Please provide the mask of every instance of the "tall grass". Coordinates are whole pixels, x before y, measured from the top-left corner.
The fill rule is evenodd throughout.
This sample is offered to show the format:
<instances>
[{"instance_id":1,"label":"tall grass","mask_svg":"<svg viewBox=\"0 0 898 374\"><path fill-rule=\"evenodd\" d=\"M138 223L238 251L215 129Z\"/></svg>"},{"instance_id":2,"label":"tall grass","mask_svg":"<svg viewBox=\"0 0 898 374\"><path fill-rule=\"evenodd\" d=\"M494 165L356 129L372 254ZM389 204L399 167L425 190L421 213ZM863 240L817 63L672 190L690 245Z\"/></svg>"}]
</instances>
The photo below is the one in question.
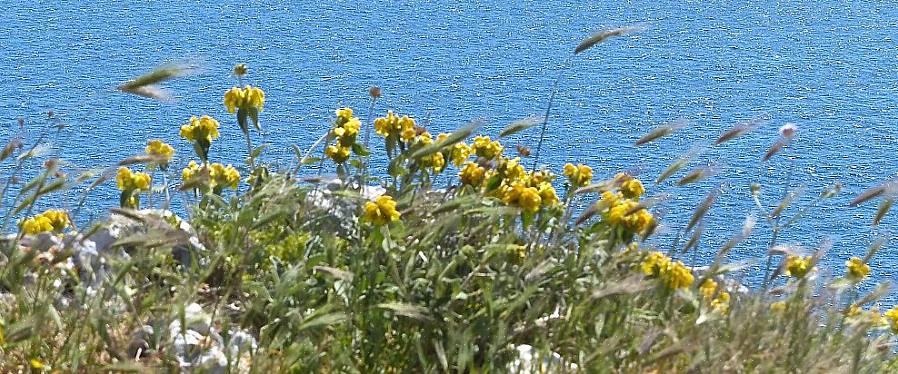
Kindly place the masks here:
<instances>
[{"instance_id":1,"label":"tall grass","mask_svg":"<svg viewBox=\"0 0 898 374\"><path fill-rule=\"evenodd\" d=\"M898 311L877 311L875 302L890 290L885 284L864 295L859 291L870 270L866 264L884 244L878 241L866 256L849 263L843 277L828 279L814 268L827 251L826 242L811 254L771 242L758 250L768 253L764 288L746 289L731 276L741 265L726 263L727 252L752 234L755 220L748 220L703 270L695 270L683 263L694 263L707 215L719 196L711 190L681 232L690 239L671 248L653 248L650 239L659 222L651 212L663 197L646 195L642 182L626 173L567 164L563 170L527 169L501 145L501 137L532 128L540 119L517 121L498 134L498 140L476 135L476 123L449 134L432 135L407 116L392 113L363 122L348 108L338 109L331 127L311 151L297 150L298 164L280 171L264 162L264 145L253 148L250 121L258 128L265 95L256 87L237 88L225 94L224 125L239 125L247 143L247 163L236 168L217 163L216 144L241 140L218 138L218 120L198 117L181 127L180 136L194 145L195 157L172 158L171 148L160 141L114 168L69 176L58 161L49 161L30 182L20 185L4 219L9 234L3 242L0 272L0 372L461 372L621 372L630 373L705 372L887 372L895 369L894 332L898 331ZM113 180L121 191L120 206L105 219L80 229L61 211L35 212L37 203L81 185L89 191ZM760 218L772 222L776 234L840 191L834 186L791 218L784 215L796 200L791 192L781 200L765 201L759 187L752 187ZM44 137L10 140L0 158L15 165L6 186L26 170L23 162L40 158ZM692 158L686 154L658 177L658 181L682 174L678 184L688 186L714 170L683 172ZM122 86L122 91L158 98L145 88L180 73L162 69ZM384 141L390 163L382 171L369 168L369 141ZM317 163L334 169L336 180L303 174L302 164ZM630 27L596 34L575 49L578 54ZM648 133L637 146L670 134L684 125L676 122ZM189 211L176 214L165 210L174 194L191 202ZM722 135L718 143L749 134L754 125L740 125ZM873 189L854 203L892 196ZM545 136L551 103L542 120L538 145ZM784 134L775 147L786 148L792 134ZM582 213L573 207L582 200L591 204ZM243 84L245 64L233 72ZM449 183L433 184L444 173Z\"/></svg>"}]
</instances>

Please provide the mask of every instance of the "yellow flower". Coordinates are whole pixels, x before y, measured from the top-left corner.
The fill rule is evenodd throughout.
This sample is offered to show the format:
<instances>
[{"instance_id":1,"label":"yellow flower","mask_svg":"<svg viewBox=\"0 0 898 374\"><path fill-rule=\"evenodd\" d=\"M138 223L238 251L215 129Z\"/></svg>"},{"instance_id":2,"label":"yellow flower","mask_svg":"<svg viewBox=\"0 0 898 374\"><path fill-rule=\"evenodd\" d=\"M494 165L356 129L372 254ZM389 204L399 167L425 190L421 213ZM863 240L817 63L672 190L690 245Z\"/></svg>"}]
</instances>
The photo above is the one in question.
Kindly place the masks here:
<instances>
[{"instance_id":1,"label":"yellow flower","mask_svg":"<svg viewBox=\"0 0 898 374\"><path fill-rule=\"evenodd\" d=\"M523 189L518 197L517 202L522 209L527 212L534 213L538 211L540 207L542 200L540 196L539 192L536 188L532 187L528 187Z\"/></svg>"},{"instance_id":2,"label":"yellow flower","mask_svg":"<svg viewBox=\"0 0 898 374\"><path fill-rule=\"evenodd\" d=\"M709 303L710 307L714 310L720 313L727 313L730 299L730 294L722 289L718 291L719 284L712 279L708 278L701 285L699 289L705 301Z\"/></svg>"},{"instance_id":3,"label":"yellow flower","mask_svg":"<svg viewBox=\"0 0 898 374\"><path fill-rule=\"evenodd\" d=\"M336 163L342 163L349 159L351 148L347 147L335 145L330 145L325 150L325 155L330 158Z\"/></svg>"},{"instance_id":4,"label":"yellow flower","mask_svg":"<svg viewBox=\"0 0 898 374\"><path fill-rule=\"evenodd\" d=\"M221 189L229 187L235 190L240 180L240 174L231 164L225 166L219 163L214 163L209 166L211 179L213 184L213 188L221 188Z\"/></svg>"},{"instance_id":5,"label":"yellow flower","mask_svg":"<svg viewBox=\"0 0 898 374\"><path fill-rule=\"evenodd\" d=\"M856 317L860 315L862 310L861 309L857 304L851 304L843 311L843 315L847 318L851 318Z\"/></svg>"},{"instance_id":6,"label":"yellow flower","mask_svg":"<svg viewBox=\"0 0 898 374\"><path fill-rule=\"evenodd\" d=\"M848 279L854 282L858 282L862 280L868 276L871 268L858 257L853 257L847 261L846 260L847 276Z\"/></svg>"},{"instance_id":7,"label":"yellow flower","mask_svg":"<svg viewBox=\"0 0 898 374\"><path fill-rule=\"evenodd\" d=\"M63 210L50 209L42 213L26 219L22 221L21 226L23 233L33 235L44 232L60 232L71 224L68 214Z\"/></svg>"},{"instance_id":8,"label":"yellow flower","mask_svg":"<svg viewBox=\"0 0 898 374\"><path fill-rule=\"evenodd\" d=\"M408 142L414 139L418 132L415 129L416 125L415 121L411 118L407 116L404 116L399 119L398 124L401 132L400 136L404 141Z\"/></svg>"},{"instance_id":9,"label":"yellow flower","mask_svg":"<svg viewBox=\"0 0 898 374\"><path fill-rule=\"evenodd\" d=\"M641 269L646 276L656 277L671 290L689 287L694 281L694 277L690 270L680 261L675 261L660 252L655 251L650 253L641 265Z\"/></svg>"},{"instance_id":10,"label":"yellow flower","mask_svg":"<svg viewBox=\"0 0 898 374\"><path fill-rule=\"evenodd\" d=\"M491 160L501 155L503 151L502 145L497 141L492 141L489 136L478 136L474 138L472 149L476 155L485 159Z\"/></svg>"},{"instance_id":11,"label":"yellow flower","mask_svg":"<svg viewBox=\"0 0 898 374\"><path fill-rule=\"evenodd\" d=\"M180 130L180 136L190 142L206 141L206 143L210 143L215 139L219 137L219 122L211 117L205 115L199 118L192 116L188 124L182 126Z\"/></svg>"},{"instance_id":12,"label":"yellow flower","mask_svg":"<svg viewBox=\"0 0 898 374\"><path fill-rule=\"evenodd\" d=\"M151 178L149 174L141 172L134 173L128 167L119 167L116 179L118 188L123 191L146 191L150 189Z\"/></svg>"},{"instance_id":13,"label":"yellow flower","mask_svg":"<svg viewBox=\"0 0 898 374\"><path fill-rule=\"evenodd\" d=\"M396 203L391 196L383 195L376 198L375 201L367 201L364 207L364 218L368 221L379 226L394 222L400 219L401 214L396 209Z\"/></svg>"},{"instance_id":14,"label":"yellow flower","mask_svg":"<svg viewBox=\"0 0 898 374\"><path fill-rule=\"evenodd\" d=\"M778 302L771 303L770 306L770 310L773 312L777 313L781 313L785 312L788 308L788 307L785 301L776 301Z\"/></svg>"},{"instance_id":15,"label":"yellow flower","mask_svg":"<svg viewBox=\"0 0 898 374\"><path fill-rule=\"evenodd\" d=\"M191 160L186 168L182 169L182 180L187 181L194 178L199 173L201 169L199 165L195 161Z\"/></svg>"},{"instance_id":16,"label":"yellow flower","mask_svg":"<svg viewBox=\"0 0 898 374\"><path fill-rule=\"evenodd\" d=\"M550 206L558 204L559 200L555 190L551 183L547 182L543 182L538 185L539 194L542 200L543 206Z\"/></svg>"},{"instance_id":17,"label":"yellow flower","mask_svg":"<svg viewBox=\"0 0 898 374\"><path fill-rule=\"evenodd\" d=\"M242 105L244 99L244 95L243 91L238 87L233 87L225 93L224 98L224 104L226 108L229 113L235 113L237 108Z\"/></svg>"},{"instance_id":18,"label":"yellow flower","mask_svg":"<svg viewBox=\"0 0 898 374\"><path fill-rule=\"evenodd\" d=\"M643 184L638 179L632 178L625 181L620 185L620 190L624 197L633 199L637 199L643 195L645 191Z\"/></svg>"},{"instance_id":19,"label":"yellow flower","mask_svg":"<svg viewBox=\"0 0 898 374\"><path fill-rule=\"evenodd\" d=\"M154 139L149 141L145 149L146 155L156 156L159 160L159 164L166 164L172 159L174 152L173 147L169 145L158 139Z\"/></svg>"},{"instance_id":20,"label":"yellow flower","mask_svg":"<svg viewBox=\"0 0 898 374\"><path fill-rule=\"evenodd\" d=\"M576 187L588 185L591 181L593 177L593 172L591 167L582 164L576 165L570 163L564 164L563 174L568 177L571 184Z\"/></svg>"},{"instance_id":21,"label":"yellow flower","mask_svg":"<svg viewBox=\"0 0 898 374\"><path fill-rule=\"evenodd\" d=\"M450 157L454 166L459 167L464 164L469 157L471 153L471 147L464 143L465 142L461 142L453 145L450 152Z\"/></svg>"},{"instance_id":22,"label":"yellow flower","mask_svg":"<svg viewBox=\"0 0 898 374\"><path fill-rule=\"evenodd\" d=\"M265 93L259 88L247 85L243 88L233 87L225 93L223 101L226 108L229 113L235 113L239 109L245 109L254 108L259 111L263 110L265 98Z\"/></svg>"},{"instance_id":23,"label":"yellow flower","mask_svg":"<svg viewBox=\"0 0 898 374\"><path fill-rule=\"evenodd\" d=\"M700 285L699 289L701 293L705 299L711 299L717 291L718 283L712 279L708 278Z\"/></svg>"},{"instance_id":24,"label":"yellow flower","mask_svg":"<svg viewBox=\"0 0 898 374\"><path fill-rule=\"evenodd\" d=\"M887 320L890 326L891 326L892 332L898 334L898 307L893 307L893 308L884 313L883 315Z\"/></svg>"},{"instance_id":25,"label":"yellow flower","mask_svg":"<svg viewBox=\"0 0 898 374\"><path fill-rule=\"evenodd\" d=\"M386 117L382 117L375 119L374 126L375 124L375 132L381 136L386 137L395 132L398 132L399 128L399 119L392 111L388 111Z\"/></svg>"},{"instance_id":26,"label":"yellow flower","mask_svg":"<svg viewBox=\"0 0 898 374\"><path fill-rule=\"evenodd\" d=\"M485 173L485 169L475 163L471 162L467 162L461 170L460 169L459 175L461 182L464 184L476 187L480 186L484 179Z\"/></svg>"},{"instance_id":27,"label":"yellow flower","mask_svg":"<svg viewBox=\"0 0 898 374\"><path fill-rule=\"evenodd\" d=\"M520 158L509 159L503 158L499 165L498 170L507 182L513 182L518 181L525 182L525 180L528 176L526 171L522 165L520 165Z\"/></svg>"},{"instance_id":28,"label":"yellow flower","mask_svg":"<svg viewBox=\"0 0 898 374\"><path fill-rule=\"evenodd\" d=\"M624 199L619 195L606 191L603 195L602 204L609 206L607 212L603 214L603 219L608 225L621 227L632 233L637 233L641 235L646 235L651 228L654 222L654 218L652 214L644 209L633 210L637 208L638 203L633 200L628 199Z\"/></svg>"},{"instance_id":29,"label":"yellow flower","mask_svg":"<svg viewBox=\"0 0 898 374\"><path fill-rule=\"evenodd\" d=\"M353 110L350 108L342 108L336 110L336 115L338 119L338 121L343 120L343 121L347 121L353 118Z\"/></svg>"},{"instance_id":30,"label":"yellow flower","mask_svg":"<svg viewBox=\"0 0 898 374\"><path fill-rule=\"evenodd\" d=\"M786 260L786 270L785 274L788 276L792 276L796 278L803 278L806 274L812 270L811 266L811 262L812 258L809 256L803 258L799 256L793 255L789 255Z\"/></svg>"}]
</instances>

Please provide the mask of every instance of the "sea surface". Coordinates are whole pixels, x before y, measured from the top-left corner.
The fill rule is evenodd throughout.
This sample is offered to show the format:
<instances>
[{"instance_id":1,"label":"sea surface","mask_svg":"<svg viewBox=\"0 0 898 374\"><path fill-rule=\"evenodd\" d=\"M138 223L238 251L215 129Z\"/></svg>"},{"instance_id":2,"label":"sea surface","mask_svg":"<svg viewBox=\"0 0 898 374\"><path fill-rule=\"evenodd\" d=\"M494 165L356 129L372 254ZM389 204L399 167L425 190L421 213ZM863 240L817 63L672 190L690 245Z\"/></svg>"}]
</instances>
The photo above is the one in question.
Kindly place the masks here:
<instances>
[{"instance_id":1,"label":"sea surface","mask_svg":"<svg viewBox=\"0 0 898 374\"><path fill-rule=\"evenodd\" d=\"M894 32L898 27L898 6L882 1L565 1L246 1L4 1L0 35L0 133L5 139L20 134L18 118L25 119L25 135L32 141L48 122L48 110L66 127L53 137L50 156L60 156L71 174L88 167L104 167L140 152L148 138L163 138L177 146L176 171L191 158L190 145L178 140L178 127L193 115L209 114L222 122L222 139L213 146L213 159L239 165L245 156L244 142L234 119L222 106L222 94L237 81L229 73L236 63L248 63L251 72L244 80L267 91L262 134L253 134L255 143L271 143L264 159L285 166L295 162L292 145L306 150L328 127L335 108L348 106L367 119L368 86L376 85L384 91L374 110L380 116L388 109L411 115L434 132L449 131L478 118L487 121L481 131L493 135L513 120L544 113L556 77L560 77L541 162L557 170L567 161L592 164L599 179L627 170L647 182L649 195L667 194L670 198L655 210L666 225L651 243L665 250L684 240L681 230L700 201L715 187L724 191L710 211L695 262L704 265L750 216L757 220L753 234L730 253L730 260L762 260L770 241L771 223L751 199L750 184L761 183L761 203L771 210L787 190L802 191L797 203L807 205L827 187L841 182L842 191L780 234L778 242L813 251L824 243L832 245L820 267L824 276L841 276L846 258L865 255L868 245L881 236L891 241L872 261L874 280L896 282L898 214L888 215L877 229L871 226L876 203L849 209L848 202L866 188L895 177L898 170L898 52ZM164 84L175 94L172 102L163 103L115 92L115 86L160 64L184 60L201 67L200 73ZM697 155L689 168L709 166L717 172L708 180L682 187L675 183L686 171L658 185L651 183L666 166L691 150ZM574 46L594 31L635 24L643 31L613 39L573 57ZM98 218L118 201L112 182L89 195L92 202L79 219ZM656 126L678 119L690 122L681 132L641 148L632 143ZM792 122L800 129L791 146L766 163L760 159L777 138L779 126ZM762 117L770 119L754 132L716 147L711 144L736 123ZM507 147L536 145L537 130L506 140ZM45 204L72 206L78 195L57 196ZM749 281L758 280L762 264L739 273ZM785 211L786 220L799 212L794 208ZM41 165L27 165L32 174ZM0 170L8 177L9 165Z\"/></svg>"}]
</instances>

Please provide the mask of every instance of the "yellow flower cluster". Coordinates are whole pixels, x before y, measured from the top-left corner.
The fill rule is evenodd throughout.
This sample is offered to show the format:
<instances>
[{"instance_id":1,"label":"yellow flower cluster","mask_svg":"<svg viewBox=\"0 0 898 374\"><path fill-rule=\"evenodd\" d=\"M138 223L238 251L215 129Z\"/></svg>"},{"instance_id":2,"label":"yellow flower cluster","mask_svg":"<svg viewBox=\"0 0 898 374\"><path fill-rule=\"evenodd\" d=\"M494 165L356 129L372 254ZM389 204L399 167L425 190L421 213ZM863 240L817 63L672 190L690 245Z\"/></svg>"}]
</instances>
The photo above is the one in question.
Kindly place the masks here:
<instances>
[{"instance_id":1,"label":"yellow flower cluster","mask_svg":"<svg viewBox=\"0 0 898 374\"><path fill-rule=\"evenodd\" d=\"M454 166L461 167L467 160L470 156L472 152L472 148L463 142L455 143L448 151L448 156ZM443 133L437 136L437 141L441 141L445 139L449 134Z\"/></svg>"},{"instance_id":2,"label":"yellow flower cluster","mask_svg":"<svg viewBox=\"0 0 898 374\"><path fill-rule=\"evenodd\" d=\"M459 178L463 184L475 187L479 187L483 183L486 171L485 168L473 162L467 162L461 169L459 173Z\"/></svg>"},{"instance_id":3,"label":"yellow flower cluster","mask_svg":"<svg viewBox=\"0 0 898 374\"><path fill-rule=\"evenodd\" d=\"M708 278L701 285L699 289L705 301L709 303L711 309L720 313L724 314L728 311L730 298L730 294L722 289L718 289L719 287L718 283L712 279Z\"/></svg>"},{"instance_id":4,"label":"yellow flower cluster","mask_svg":"<svg viewBox=\"0 0 898 374\"><path fill-rule=\"evenodd\" d=\"M391 223L399 220L401 215L396 209L396 203L390 195L381 195L373 201L366 202L364 206L364 218L375 225L379 226Z\"/></svg>"},{"instance_id":5,"label":"yellow flower cluster","mask_svg":"<svg viewBox=\"0 0 898 374\"><path fill-rule=\"evenodd\" d=\"M353 145L355 144L361 127L361 123L359 119L353 116L353 111L349 108L343 108L336 110L337 118L335 122L334 127L331 131L331 135L335 138L335 143L325 148L325 155L336 163L340 164L346 162L351 154Z\"/></svg>"},{"instance_id":6,"label":"yellow flower cluster","mask_svg":"<svg viewBox=\"0 0 898 374\"><path fill-rule=\"evenodd\" d=\"M636 179L629 175L623 173L619 173L615 178L620 181L620 185L619 190L625 198L638 200L645 192L644 187L640 180Z\"/></svg>"},{"instance_id":7,"label":"yellow flower cluster","mask_svg":"<svg viewBox=\"0 0 898 374\"><path fill-rule=\"evenodd\" d=\"M786 260L786 264L785 275L790 276L797 278L802 278L808 273L812 270L811 261L812 263L812 257L810 256L803 257L795 255L789 255Z\"/></svg>"},{"instance_id":8,"label":"yellow flower cluster","mask_svg":"<svg viewBox=\"0 0 898 374\"><path fill-rule=\"evenodd\" d=\"M542 199L538 189L534 187L530 187L521 182L517 181L509 185L504 185L501 189L502 200L507 205L521 207L525 212L534 213L538 211L542 203Z\"/></svg>"},{"instance_id":9,"label":"yellow flower cluster","mask_svg":"<svg viewBox=\"0 0 898 374\"><path fill-rule=\"evenodd\" d=\"M689 287L694 281L694 277L690 270L680 261L675 261L660 252L650 252L644 261L641 265L643 273L647 276L657 278L670 289L674 290Z\"/></svg>"},{"instance_id":10,"label":"yellow flower cluster","mask_svg":"<svg viewBox=\"0 0 898 374\"><path fill-rule=\"evenodd\" d=\"M236 189L241 177L239 172L230 164L226 166L219 163L212 163L207 166L198 164L194 161L190 161L187 167L182 170L182 181L186 182L198 177L202 172L207 171L209 179L207 186L204 180L203 188L208 188L220 193L224 188L229 188Z\"/></svg>"},{"instance_id":11,"label":"yellow flower cluster","mask_svg":"<svg viewBox=\"0 0 898 374\"><path fill-rule=\"evenodd\" d=\"M229 113L235 113L237 109L243 109L254 108L259 111L261 111L264 105L265 99L265 93L260 88L247 85L243 88L233 87L224 94L224 104ZM237 68L235 68L235 75L237 72ZM245 65L243 71L245 74Z\"/></svg>"},{"instance_id":12,"label":"yellow flower cluster","mask_svg":"<svg viewBox=\"0 0 898 374\"><path fill-rule=\"evenodd\" d=\"M172 159L174 154L174 150L172 146L163 142L163 141L158 139L154 139L149 141L145 149L145 154L158 158L158 162L163 165L165 165Z\"/></svg>"},{"instance_id":13,"label":"yellow flower cluster","mask_svg":"<svg viewBox=\"0 0 898 374\"><path fill-rule=\"evenodd\" d=\"M118 188L122 191L149 191L152 178L149 174L141 172L132 172L128 167L120 167L117 173L116 180Z\"/></svg>"},{"instance_id":14,"label":"yellow flower cluster","mask_svg":"<svg viewBox=\"0 0 898 374\"><path fill-rule=\"evenodd\" d=\"M489 136L478 136L474 138L472 149L477 156L488 160L492 160L502 155L504 147L497 141L492 141Z\"/></svg>"},{"instance_id":15,"label":"yellow flower cluster","mask_svg":"<svg viewBox=\"0 0 898 374\"><path fill-rule=\"evenodd\" d=\"M240 174L233 166L229 164L226 166L219 163L212 163L209 167L210 178L212 182L212 188L218 190L229 187L235 190L240 180Z\"/></svg>"},{"instance_id":16,"label":"yellow flower cluster","mask_svg":"<svg viewBox=\"0 0 898 374\"><path fill-rule=\"evenodd\" d=\"M850 281L855 282L859 282L864 279L869 275L870 271L870 266L857 257L853 257L846 262L846 266L847 270L846 276Z\"/></svg>"},{"instance_id":17,"label":"yellow flower cluster","mask_svg":"<svg viewBox=\"0 0 898 374\"><path fill-rule=\"evenodd\" d=\"M422 167L430 169L434 173L439 173L446 167L445 157L442 152L436 152L418 159ZM433 140L431 134L425 131L414 137L411 144L416 145L425 146L433 144Z\"/></svg>"},{"instance_id":18,"label":"yellow flower cluster","mask_svg":"<svg viewBox=\"0 0 898 374\"><path fill-rule=\"evenodd\" d=\"M563 166L563 174L568 177L568 179L572 186L577 187L588 185L591 181L593 177L593 172L590 166L581 164L575 165L568 163Z\"/></svg>"},{"instance_id":19,"label":"yellow flower cluster","mask_svg":"<svg viewBox=\"0 0 898 374\"><path fill-rule=\"evenodd\" d=\"M535 213L542 207L554 206L559 203L556 191L551 184L551 175L546 172L538 172L528 173L520 163L520 158L511 159L500 157L495 171L489 173L499 176L502 180L501 184L495 194L507 205L521 207L525 212Z\"/></svg>"},{"instance_id":20,"label":"yellow flower cluster","mask_svg":"<svg viewBox=\"0 0 898 374\"><path fill-rule=\"evenodd\" d=\"M199 166L195 161L191 160L186 168L182 169L182 180L187 181L196 177L201 170L200 164Z\"/></svg>"},{"instance_id":21,"label":"yellow flower cluster","mask_svg":"<svg viewBox=\"0 0 898 374\"><path fill-rule=\"evenodd\" d=\"M634 199L627 198L623 193L619 192L606 191L602 193L602 198L598 204L605 209L602 216L603 221L607 224L614 227L623 228L627 234L632 234L647 235L654 224L654 218L652 214L645 209L637 209L638 202Z\"/></svg>"},{"instance_id":22,"label":"yellow flower cluster","mask_svg":"<svg viewBox=\"0 0 898 374\"><path fill-rule=\"evenodd\" d=\"M375 119L374 124L376 133L382 137L395 139L400 138L404 141L411 141L417 135L415 130L416 124L414 120L407 116L400 117L396 115L391 111L388 111L386 116Z\"/></svg>"},{"instance_id":23,"label":"yellow flower cluster","mask_svg":"<svg viewBox=\"0 0 898 374\"><path fill-rule=\"evenodd\" d=\"M219 122L211 117L205 115L199 118L195 116L191 117L189 123L180 127L180 136L190 142L204 142L207 144L211 143L213 140L219 137Z\"/></svg>"},{"instance_id":24,"label":"yellow flower cluster","mask_svg":"<svg viewBox=\"0 0 898 374\"><path fill-rule=\"evenodd\" d=\"M68 214L64 211L51 209L22 221L21 225L22 233L30 235L35 235L44 232L58 232L63 230L70 225L70 220Z\"/></svg>"},{"instance_id":25,"label":"yellow flower cluster","mask_svg":"<svg viewBox=\"0 0 898 374\"><path fill-rule=\"evenodd\" d=\"M894 307L886 312L882 315L887 319L889 325L891 328L892 332L898 334L898 307Z\"/></svg>"}]
</instances>

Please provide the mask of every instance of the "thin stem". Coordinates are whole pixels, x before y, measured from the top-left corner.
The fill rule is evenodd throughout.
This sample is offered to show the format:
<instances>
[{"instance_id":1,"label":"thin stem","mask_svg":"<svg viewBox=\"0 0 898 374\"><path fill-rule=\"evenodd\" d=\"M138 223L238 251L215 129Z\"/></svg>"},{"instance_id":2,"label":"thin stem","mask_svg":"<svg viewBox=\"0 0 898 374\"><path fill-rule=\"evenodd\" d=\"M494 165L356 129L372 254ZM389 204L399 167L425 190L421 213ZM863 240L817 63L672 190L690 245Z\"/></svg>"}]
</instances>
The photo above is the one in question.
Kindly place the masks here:
<instances>
[{"instance_id":1,"label":"thin stem","mask_svg":"<svg viewBox=\"0 0 898 374\"><path fill-rule=\"evenodd\" d=\"M531 169L535 170L540 157L541 146L545 137L545 132L547 128L548 121L551 109L558 89L558 85L563 74L567 70L568 64L573 55L570 55L565 61L560 70L556 79L553 84L553 88L544 117L539 138L536 149L534 153L534 160Z\"/></svg>"}]
</instances>

